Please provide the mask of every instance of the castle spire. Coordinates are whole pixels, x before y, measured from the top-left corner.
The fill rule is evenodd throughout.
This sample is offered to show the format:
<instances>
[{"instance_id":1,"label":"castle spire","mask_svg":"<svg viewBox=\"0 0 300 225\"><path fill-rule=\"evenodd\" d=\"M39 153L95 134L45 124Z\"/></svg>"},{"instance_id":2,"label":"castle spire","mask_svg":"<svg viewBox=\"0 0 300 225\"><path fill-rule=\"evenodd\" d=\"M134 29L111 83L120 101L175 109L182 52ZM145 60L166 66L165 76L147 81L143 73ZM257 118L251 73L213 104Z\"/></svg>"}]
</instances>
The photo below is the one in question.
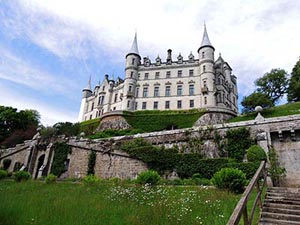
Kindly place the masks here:
<instances>
[{"instance_id":1,"label":"castle spire","mask_svg":"<svg viewBox=\"0 0 300 225\"><path fill-rule=\"evenodd\" d=\"M134 54L139 55L138 47L137 42L137 33L135 33L135 36L132 44L131 49L130 49L128 54Z\"/></svg>"},{"instance_id":2,"label":"castle spire","mask_svg":"<svg viewBox=\"0 0 300 225\"><path fill-rule=\"evenodd\" d=\"M83 91L86 90L91 91L91 75L90 75L87 85L83 90Z\"/></svg>"},{"instance_id":3,"label":"castle spire","mask_svg":"<svg viewBox=\"0 0 300 225\"><path fill-rule=\"evenodd\" d=\"M214 48L211 43L209 39L206 27L206 24L204 24L204 31L202 40L201 45L199 49L206 46L212 47L214 50Z\"/></svg>"}]
</instances>

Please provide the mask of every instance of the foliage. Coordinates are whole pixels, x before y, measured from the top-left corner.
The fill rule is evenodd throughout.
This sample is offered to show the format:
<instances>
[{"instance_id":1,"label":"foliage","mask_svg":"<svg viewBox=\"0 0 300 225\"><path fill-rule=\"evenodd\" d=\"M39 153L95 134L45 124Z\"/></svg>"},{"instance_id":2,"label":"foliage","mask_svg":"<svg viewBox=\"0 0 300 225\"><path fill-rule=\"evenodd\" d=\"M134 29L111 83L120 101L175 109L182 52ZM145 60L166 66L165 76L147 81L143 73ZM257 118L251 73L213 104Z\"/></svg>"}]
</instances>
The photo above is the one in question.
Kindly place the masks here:
<instances>
[{"instance_id":1,"label":"foliage","mask_svg":"<svg viewBox=\"0 0 300 225\"><path fill-rule=\"evenodd\" d=\"M242 161L246 152L246 148L247 150L254 142L252 138L250 136L250 130L244 127L240 128L227 130L226 134L227 140L227 144L226 148L228 155L229 158L231 158L235 159L239 161Z\"/></svg>"},{"instance_id":2,"label":"foliage","mask_svg":"<svg viewBox=\"0 0 300 225\"><path fill-rule=\"evenodd\" d=\"M160 180L160 176L157 172L152 170L148 170L148 171L141 172L138 176L136 182L139 184L143 185L147 184L154 185L158 184L158 183Z\"/></svg>"},{"instance_id":3,"label":"foliage","mask_svg":"<svg viewBox=\"0 0 300 225\"><path fill-rule=\"evenodd\" d=\"M288 76L286 71L282 69L273 69L268 73L264 74L264 76L256 80L255 82L258 91L264 93L272 100L273 104L274 104L287 92L288 84Z\"/></svg>"},{"instance_id":4,"label":"foliage","mask_svg":"<svg viewBox=\"0 0 300 225\"><path fill-rule=\"evenodd\" d=\"M263 148L257 145L252 145L251 147L247 149L247 160L250 162L260 162L267 159L267 156Z\"/></svg>"},{"instance_id":5,"label":"foliage","mask_svg":"<svg viewBox=\"0 0 300 225\"><path fill-rule=\"evenodd\" d=\"M251 180L252 178L255 174L260 165L260 162L231 162L226 165L226 167L231 168L235 168L241 170L244 174L245 172L246 178L247 180Z\"/></svg>"},{"instance_id":6,"label":"foliage","mask_svg":"<svg viewBox=\"0 0 300 225\"><path fill-rule=\"evenodd\" d=\"M0 168L0 180L7 177L8 176L8 172L5 170L1 170Z\"/></svg>"},{"instance_id":7,"label":"foliage","mask_svg":"<svg viewBox=\"0 0 300 225\"><path fill-rule=\"evenodd\" d=\"M89 155L88 164L88 168L87 173L88 175L92 175L95 174L95 170L94 169L96 161L96 153L95 151L91 151Z\"/></svg>"},{"instance_id":8,"label":"foliage","mask_svg":"<svg viewBox=\"0 0 300 225\"><path fill-rule=\"evenodd\" d=\"M81 134L81 132L83 132L88 136L93 134L98 126L99 126L101 120L99 119L101 118L95 118L95 119L84 121L79 124L80 129L79 129Z\"/></svg>"},{"instance_id":9,"label":"foliage","mask_svg":"<svg viewBox=\"0 0 300 225\"><path fill-rule=\"evenodd\" d=\"M50 138L59 135L64 135L68 137L73 136L78 136L80 132L80 127L79 123L73 123L75 124L68 122L60 122L55 124L51 127L42 127L41 132L41 136L44 138Z\"/></svg>"},{"instance_id":10,"label":"foliage","mask_svg":"<svg viewBox=\"0 0 300 225\"><path fill-rule=\"evenodd\" d=\"M56 182L57 178L58 177L53 174L49 174L46 178L45 181L47 184L54 183Z\"/></svg>"},{"instance_id":11,"label":"foliage","mask_svg":"<svg viewBox=\"0 0 300 225\"><path fill-rule=\"evenodd\" d=\"M299 59L293 68L291 75L290 81L289 82L288 93L287 98L289 102L296 101L300 101L300 57Z\"/></svg>"},{"instance_id":12,"label":"foliage","mask_svg":"<svg viewBox=\"0 0 300 225\"><path fill-rule=\"evenodd\" d=\"M241 103L241 104L243 107L243 113L247 113L252 112L254 111L256 106L260 106L263 108L268 108L274 105L273 104L272 100L265 94L260 92L253 92L253 93L246 97L244 97Z\"/></svg>"},{"instance_id":13,"label":"foliage","mask_svg":"<svg viewBox=\"0 0 300 225\"><path fill-rule=\"evenodd\" d=\"M294 103L290 103L273 107L271 108L265 109L260 113L266 118L270 118L275 117L286 116L291 115L300 114L300 109L299 111L300 106L300 102L296 102ZM250 120L254 120L257 114L258 113L253 112L251 113L243 114L243 115L233 118L226 122L237 122Z\"/></svg>"},{"instance_id":14,"label":"foliage","mask_svg":"<svg viewBox=\"0 0 300 225\"><path fill-rule=\"evenodd\" d=\"M83 178L83 182L85 185L89 185L92 186L98 184L100 181L100 179L95 176L96 175L90 174Z\"/></svg>"},{"instance_id":15,"label":"foliage","mask_svg":"<svg viewBox=\"0 0 300 225\"><path fill-rule=\"evenodd\" d=\"M15 181L17 182L26 181L30 179L31 178L31 174L29 172L25 171L19 171L15 173L14 174L13 176Z\"/></svg>"},{"instance_id":16,"label":"foliage","mask_svg":"<svg viewBox=\"0 0 300 225\"><path fill-rule=\"evenodd\" d=\"M124 117L126 120L133 128L143 130L144 132L148 132L164 130L176 129L183 128L192 127L195 122L204 114L204 110L172 110L162 111L154 110L152 111L150 110L148 111L124 112Z\"/></svg>"},{"instance_id":17,"label":"foliage","mask_svg":"<svg viewBox=\"0 0 300 225\"><path fill-rule=\"evenodd\" d=\"M274 187L280 186L280 179L284 176L285 176L286 171L285 168L281 167L280 167L278 159L278 155L273 147L272 146L269 150L268 155L270 163L270 168L269 166L268 172L271 178Z\"/></svg>"},{"instance_id":18,"label":"foliage","mask_svg":"<svg viewBox=\"0 0 300 225\"><path fill-rule=\"evenodd\" d=\"M234 193L242 193L244 190L244 188L247 183L246 177L244 173L241 170L233 168L223 168L214 175L212 181L215 186L216 184L216 187L222 189L226 189Z\"/></svg>"},{"instance_id":19,"label":"foliage","mask_svg":"<svg viewBox=\"0 0 300 225\"><path fill-rule=\"evenodd\" d=\"M58 177L63 173L66 171L66 162L68 154L72 151L71 150L70 146L65 143L58 143L58 142L53 145L54 152L54 156L51 169L51 173Z\"/></svg>"},{"instance_id":20,"label":"foliage","mask_svg":"<svg viewBox=\"0 0 300 225\"><path fill-rule=\"evenodd\" d=\"M0 106L0 146L5 147L11 147L15 145L24 141L24 140L32 138L35 133L39 123L40 116L38 112L34 110L21 110L19 111L15 108L3 106Z\"/></svg>"},{"instance_id":21,"label":"foliage","mask_svg":"<svg viewBox=\"0 0 300 225\"><path fill-rule=\"evenodd\" d=\"M108 130L101 131L89 136L90 139L106 138L110 137L119 136L132 135L140 133L143 133L143 131L139 129L128 129L120 130L106 129Z\"/></svg>"},{"instance_id":22,"label":"foliage","mask_svg":"<svg viewBox=\"0 0 300 225\"><path fill-rule=\"evenodd\" d=\"M12 160L10 159L4 159L3 162L3 169L6 170L8 169L11 164Z\"/></svg>"}]
</instances>

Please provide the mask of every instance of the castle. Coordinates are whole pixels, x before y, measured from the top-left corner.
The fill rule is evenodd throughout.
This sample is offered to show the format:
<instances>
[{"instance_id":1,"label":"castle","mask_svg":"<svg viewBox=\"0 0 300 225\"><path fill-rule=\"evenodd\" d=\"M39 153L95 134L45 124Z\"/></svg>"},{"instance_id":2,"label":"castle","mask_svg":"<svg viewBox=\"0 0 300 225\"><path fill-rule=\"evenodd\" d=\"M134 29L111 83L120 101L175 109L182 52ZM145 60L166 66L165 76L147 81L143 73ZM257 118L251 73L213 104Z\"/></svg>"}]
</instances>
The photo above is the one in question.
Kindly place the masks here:
<instances>
[{"instance_id":1,"label":"castle","mask_svg":"<svg viewBox=\"0 0 300 225\"><path fill-rule=\"evenodd\" d=\"M175 110L204 109L214 111L230 113L232 115L236 115L238 111L237 100L238 96L237 87L237 79L228 63L224 61L221 55L215 61L215 49L209 39L206 27L205 25L201 45L198 50L198 58L197 60L191 52L186 60L179 54L174 62L172 58L172 49L168 50L167 58L164 63L159 56L152 62L148 57L144 57L142 62L138 49L137 36L135 35L131 48L126 56L125 78L110 79L106 74L102 83L95 86L94 91L91 90L91 80L90 78L87 87L83 89L83 93L79 116L79 121L84 121L104 116L117 111L158 110Z\"/></svg>"}]
</instances>

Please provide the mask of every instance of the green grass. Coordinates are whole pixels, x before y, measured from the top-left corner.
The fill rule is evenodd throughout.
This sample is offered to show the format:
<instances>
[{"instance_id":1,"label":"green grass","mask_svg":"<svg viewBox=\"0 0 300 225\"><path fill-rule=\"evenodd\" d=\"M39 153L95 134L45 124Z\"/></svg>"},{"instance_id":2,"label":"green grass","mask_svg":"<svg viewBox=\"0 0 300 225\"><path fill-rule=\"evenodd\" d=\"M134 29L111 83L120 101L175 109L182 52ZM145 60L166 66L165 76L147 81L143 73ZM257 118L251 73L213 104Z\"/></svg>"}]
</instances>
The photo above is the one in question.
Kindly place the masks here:
<instances>
[{"instance_id":1,"label":"green grass","mask_svg":"<svg viewBox=\"0 0 300 225\"><path fill-rule=\"evenodd\" d=\"M151 188L147 186L136 186L128 184L121 185L104 182L95 186L88 186L78 183L71 183L65 182L53 184L46 184L42 182L29 182L17 183L8 180L0 181L0 225L22 225L26 224L57 225L61 224L66 225L86 224L91 225L95 224L100 225L136 225L140 224L147 225L165 225L176 224L180 225L207 224L221 225L226 224L240 196L212 188L197 186L191 186L187 187L181 186L160 186Z\"/></svg>"},{"instance_id":2,"label":"green grass","mask_svg":"<svg viewBox=\"0 0 300 225\"><path fill-rule=\"evenodd\" d=\"M133 128L142 130L146 132L158 131L172 129L170 128L176 129L192 127L195 122L204 114L204 110L168 110L164 111L154 110L147 111L124 112L124 117L126 120Z\"/></svg>"},{"instance_id":3,"label":"green grass","mask_svg":"<svg viewBox=\"0 0 300 225\"><path fill-rule=\"evenodd\" d=\"M84 121L79 124L80 128L80 132L84 132L87 135L91 135L99 125L101 120L99 119L101 118L95 118L95 119Z\"/></svg>"},{"instance_id":4,"label":"green grass","mask_svg":"<svg viewBox=\"0 0 300 225\"><path fill-rule=\"evenodd\" d=\"M291 115L300 114L300 102L296 102L294 103L290 103L283 105L276 106L268 109L263 110L261 114L266 118L276 117L285 116ZM252 113L246 114L233 118L226 122L239 122L243 121L254 120L257 114L258 113L254 112Z\"/></svg>"}]
</instances>

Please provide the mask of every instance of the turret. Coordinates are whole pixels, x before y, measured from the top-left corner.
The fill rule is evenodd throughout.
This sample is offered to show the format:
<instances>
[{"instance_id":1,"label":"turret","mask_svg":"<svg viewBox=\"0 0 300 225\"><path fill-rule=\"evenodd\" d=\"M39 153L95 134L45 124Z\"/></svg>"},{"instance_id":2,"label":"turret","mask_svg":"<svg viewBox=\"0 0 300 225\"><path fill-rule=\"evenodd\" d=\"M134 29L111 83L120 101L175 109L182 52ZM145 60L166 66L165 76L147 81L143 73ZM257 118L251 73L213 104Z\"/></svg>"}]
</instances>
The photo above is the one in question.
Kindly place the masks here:
<instances>
[{"instance_id":1,"label":"turret","mask_svg":"<svg viewBox=\"0 0 300 225\"><path fill-rule=\"evenodd\" d=\"M204 25L204 31L202 40L201 45L198 50L199 58L200 73L201 79L201 91L203 95L202 100L202 105L205 107L215 106L216 104L214 93L214 88L215 90L214 83L215 78L214 63L214 52L215 50L210 41L208 35L206 27L206 25Z\"/></svg>"},{"instance_id":2,"label":"turret","mask_svg":"<svg viewBox=\"0 0 300 225\"><path fill-rule=\"evenodd\" d=\"M134 106L135 97L134 92L135 94L136 83L138 76L138 66L139 66L141 62L141 58L139 54L137 42L137 35L136 33L131 47L126 57L125 79L124 84L124 92L125 98L123 98L122 109L123 110L132 110Z\"/></svg>"},{"instance_id":3,"label":"turret","mask_svg":"<svg viewBox=\"0 0 300 225\"><path fill-rule=\"evenodd\" d=\"M91 83L91 76L90 76L86 87L82 90L82 97L80 109L78 120L80 121L84 121L85 120L84 115L87 111L88 110L87 107L87 98L91 96L92 96Z\"/></svg>"}]
</instances>

